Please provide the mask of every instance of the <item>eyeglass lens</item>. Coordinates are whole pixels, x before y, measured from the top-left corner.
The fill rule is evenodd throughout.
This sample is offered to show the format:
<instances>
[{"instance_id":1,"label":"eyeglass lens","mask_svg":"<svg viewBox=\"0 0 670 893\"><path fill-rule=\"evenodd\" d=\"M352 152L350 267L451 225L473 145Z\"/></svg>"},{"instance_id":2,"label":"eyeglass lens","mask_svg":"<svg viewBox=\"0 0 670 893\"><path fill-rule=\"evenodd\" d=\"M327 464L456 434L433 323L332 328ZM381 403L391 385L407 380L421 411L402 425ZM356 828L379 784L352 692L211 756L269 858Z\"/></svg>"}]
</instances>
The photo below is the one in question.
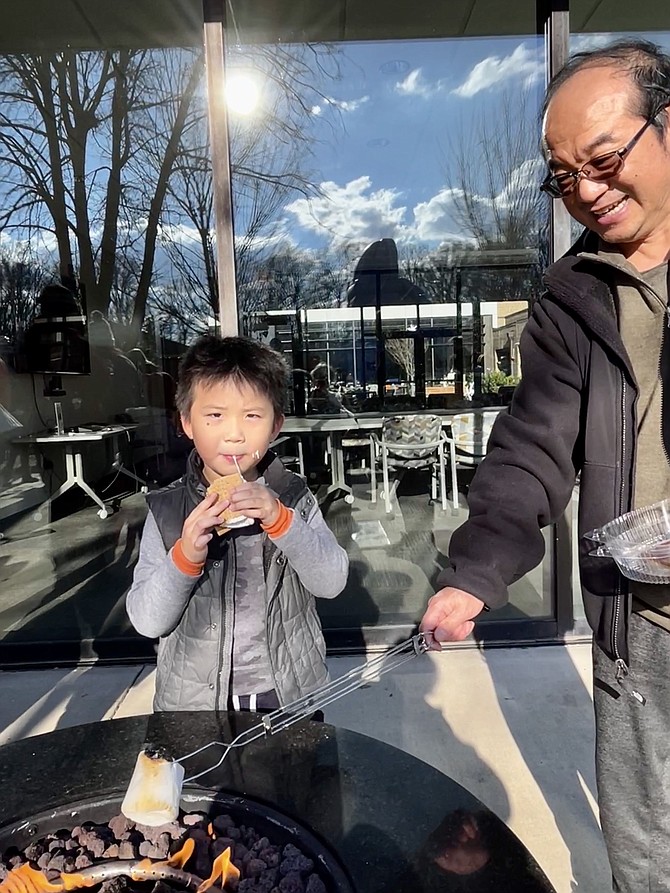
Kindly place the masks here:
<instances>
[{"instance_id":1,"label":"eyeglass lens","mask_svg":"<svg viewBox=\"0 0 670 893\"><path fill-rule=\"evenodd\" d=\"M623 165L623 159L617 151L593 159L578 171L569 173L556 175L545 181L549 191L554 194L567 195L574 191L578 183L579 175L583 175L590 180L598 182L615 176L620 170Z\"/></svg>"}]
</instances>

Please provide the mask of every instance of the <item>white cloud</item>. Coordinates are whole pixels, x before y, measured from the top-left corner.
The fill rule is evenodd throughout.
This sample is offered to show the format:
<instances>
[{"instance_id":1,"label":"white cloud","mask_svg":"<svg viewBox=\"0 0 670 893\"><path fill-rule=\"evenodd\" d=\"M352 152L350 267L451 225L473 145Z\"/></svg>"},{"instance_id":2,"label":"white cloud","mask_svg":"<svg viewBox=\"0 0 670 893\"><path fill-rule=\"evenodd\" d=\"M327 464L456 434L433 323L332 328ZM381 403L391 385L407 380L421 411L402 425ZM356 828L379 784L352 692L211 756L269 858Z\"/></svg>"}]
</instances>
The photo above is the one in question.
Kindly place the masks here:
<instances>
[{"instance_id":1,"label":"white cloud","mask_svg":"<svg viewBox=\"0 0 670 893\"><path fill-rule=\"evenodd\" d=\"M343 111L347 112L351 112L356 110L362 105L369 101L369 96L365 95L358 99L350 100L343 100L339 102L338 107Z\"/></svg>"},{"instance_id":2,"label":"white cloud","mask_svg":"<svg viewBox=\"0 0 670 893\"><path fill-rule=\"evenodd\" d=\"M544 65L538 49L531 49L522 43L509 55L505 57L491 56L477 63L470 72L464 82L452 91L455 95L465 98L469 98L480 92L494 87L498 88L508 81L515 78L523 78L527 87L542 77L544 72Z\"/></svg>"},{"instance_id":3,"label":"white cloud","mask_svg":"<svg viewBox=\"0 0 670 893\"><path fill-rule=\"evenodd\" d=\"M461 190L445 187L427 201L419 203L413 208L416 235L419 241L431 242L450 238L450 230L455 228L453 216L454 199L463 194Z\"/></svg>"},{"instance_id":4,"label":"white cloud","mask_svg":"<svg viewBox=\"0 0 670 893\"><path fill-rule=\"evenodd\" d=\"M194 244L199 245L202 240L198 231L192 224L186 223L179 223L175 224L169 223L167 224L161 224L158 234L159 241L165 243L176 243L184 245Z\"/></svg>"},{"instance_id":5,"label":"white cloud","mask_svg":"<svg viewBox=\"0 0 670 893\"><path fill-rule=\"evenodd\" d=\"M511 172L507 185L495 199L497 207L508 208L518 204L520 194L529 190L536 192L540 181L546 171L544 163L541 159L537 158L525 161Z\"/></svg>"},{"instance_id":6,"label":"white cloud","mask_svg":"<svg viewBox=\"0 0 670 893\"><path fill-rule=\"evenodd\" d=\"M613 33L596 33L594 34L587 34L573 35L571 38L570 55L580 52L590 51L607 45L613 41L617 35Z\"/></svg>"},{"instance_id":7,"label":"white cloud","mask_svg":"<svg viewBox=\"0 0 670 893\"><path fill-rule=\"evenodd\" d=\"M300 198L287 205L285 209L302 229L320 236L328 243L338 245L366 244L386 236L404 244L417 243L472 242L472 233L464 229L459 217L457 203L463 196L462 189L445 186L425 202L419 202L410 210L402 202L402 193L394 189L374 189L371 177L365 175L340 185L332 181L321 183L319 196L310 199ZM537 158L523 162L513 171L506 186L493 198L482 195L471 195L467 201L477 207L480 221L490 220L494 232L493 213L495 207L502 212L518 204L521 196L529 190L535 192L543 169L543 162ZM285 234L292 230L287 226Z\"/></svg>"},{"instance_id":8,"label":"white cloud","mask_svg":"<svg viewBox=\"0 0 670 893\"><path fill-rule=\"evenodd\" d=\"M432 95L440 89L440 84L432 85L424 79L421 67L413 70L402 80L395 84L395 89L400 95L409 96L421 96L426 98Z\"/></svg>"},{"instance_id":9,"label":"white cloud","mask_svg":"<svg viewBox=\"0 0 670 893\"><path fill-rule=\"evenodd\" d=\"M368 102L370 97L367 95L354 99L348 100L339 100L332 97L323 97L326 104L333 106L344 112L351 112L356 111L359 107ZM319 106L315 106L315 108L321 110Z\"/></svg>"},{"instance_id":10,"label":"white cloud","mask_svg":"<svg viewBox=\"0 0 670 893\"><path fill-rule=\"evenodd\" d=\"M371 190L372 182L370 176L361 176L341 186L331 181L320 184L321 195L310 199L300 198L286 206L286 210L295 216L297 223L304 229L341 242L373 240L383 237L402 237L405 231L404 220L407 208L397 203L402 195L396 189Z\"/></svg>"}]
</instances>

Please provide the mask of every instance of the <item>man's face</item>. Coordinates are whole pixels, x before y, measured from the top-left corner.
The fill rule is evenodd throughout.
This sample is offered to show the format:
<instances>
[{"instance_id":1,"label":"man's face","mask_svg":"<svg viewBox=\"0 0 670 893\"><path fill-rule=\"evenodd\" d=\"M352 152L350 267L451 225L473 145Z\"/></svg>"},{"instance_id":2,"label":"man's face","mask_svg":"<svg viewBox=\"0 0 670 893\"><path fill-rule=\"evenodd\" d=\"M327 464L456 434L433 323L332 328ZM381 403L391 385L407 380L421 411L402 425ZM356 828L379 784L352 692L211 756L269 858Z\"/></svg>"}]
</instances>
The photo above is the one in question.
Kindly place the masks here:
<instances>
[{"instance_id":1,"label":"man's face","mask_svg":"<svg viewBox=\"0 0 670 893\"><path fill-rule=\"evenodd\" d=\"M661 138L654 127L649 127L626 157L624 165L614 178L595 183L581 175L574 191L562 199L569 213L584 226L595 232L605 241L620 246L622 252L634 262L638 251L643 255L655 254L659 263L670 250L670 155L667 148L667 135ZM560 87L548 106L544 135L549 154L548 162L554 173L574 171L593 158L623 148L644 123L644 119L633 114L635 90L627 75L615 68L600 67L580 70Z\"/></svg>"},{"instance_id":2,"label":"man's face","mask_svg":"<svg viewBox=\"0 0 670 893\"><path fill-rule=\"evenodd\" d=\"M253 480L257 475L256 466L268 449L270 442L276 438L283 422L283 416L275 417L272 404L268 397L246 384L239 386L234 382L226 380L208 386L198 381L194 388L193 399L189 418L182 417L182 425L187 436L193 440L195 447L203 462L205 478L211 483L220 476L235 473L237 466L247 480Z\"/></svg>"}]
</instances>

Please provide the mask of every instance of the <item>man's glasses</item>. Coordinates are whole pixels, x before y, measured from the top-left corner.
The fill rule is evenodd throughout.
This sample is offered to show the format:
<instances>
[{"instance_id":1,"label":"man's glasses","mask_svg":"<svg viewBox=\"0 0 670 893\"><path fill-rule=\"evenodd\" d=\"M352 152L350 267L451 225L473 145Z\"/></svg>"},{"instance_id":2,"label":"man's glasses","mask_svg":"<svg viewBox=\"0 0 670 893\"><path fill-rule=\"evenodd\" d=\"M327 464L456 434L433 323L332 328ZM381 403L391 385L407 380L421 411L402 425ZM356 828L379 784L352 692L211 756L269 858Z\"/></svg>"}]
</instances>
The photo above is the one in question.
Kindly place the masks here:
<instances>
[{"instance_id":1,"label":"man's glasses","mask_svg":"<svg viewBox=\"0 0 670 893\"><path fill-rule=\"evenodd\" d=\"M565 197L573 192L582 176L591 181L599 182L607 180L617 175L622 168L627 156L640 139L646 130L653 122L654 118L649 118L640 129L623 148L593 158L577 170L555 174L549 173L540 186L540 190L546 193L554 199Z\"/></svg>"}]
</instances>

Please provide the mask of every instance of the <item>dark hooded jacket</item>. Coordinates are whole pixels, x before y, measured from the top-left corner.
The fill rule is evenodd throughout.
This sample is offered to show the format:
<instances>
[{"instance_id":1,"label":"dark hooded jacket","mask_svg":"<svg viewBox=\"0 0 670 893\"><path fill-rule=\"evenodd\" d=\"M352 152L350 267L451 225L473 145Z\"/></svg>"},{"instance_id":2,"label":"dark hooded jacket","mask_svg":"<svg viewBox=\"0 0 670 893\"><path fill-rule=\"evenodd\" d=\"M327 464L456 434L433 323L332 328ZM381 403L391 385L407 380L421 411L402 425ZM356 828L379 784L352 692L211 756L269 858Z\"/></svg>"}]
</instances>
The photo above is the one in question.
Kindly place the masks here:
<instances>
[{"instance_id":1,"label":"dark hooded jacket","mask_svg":"<svg viewBox=\"0 0 670 893\"><path fill-rule=\"evenodd\" d=\"M452 585L480 597L491 609L505 604L508 587L542 561L545 544L541 529L560 518L570 499L577 474L581 475L578 526L580 574L586 614L598 644L612 659L627 663L627 629L631 601L626 581L612 559L591 557L594 544L583 536L632 508L637 423L636 418L637 385L631 363L619 334L613 298L597 263L578 256L580 250L596 250L593 234L586 234L565 257L549 267L545 275L546 292L535 304L521 338L522 377L508 412L500 415L492 430L487 456L476 473L469 492L469 520L451 536L450 566L439 575L440 586Z\"/></svg>"}]
</instances>

